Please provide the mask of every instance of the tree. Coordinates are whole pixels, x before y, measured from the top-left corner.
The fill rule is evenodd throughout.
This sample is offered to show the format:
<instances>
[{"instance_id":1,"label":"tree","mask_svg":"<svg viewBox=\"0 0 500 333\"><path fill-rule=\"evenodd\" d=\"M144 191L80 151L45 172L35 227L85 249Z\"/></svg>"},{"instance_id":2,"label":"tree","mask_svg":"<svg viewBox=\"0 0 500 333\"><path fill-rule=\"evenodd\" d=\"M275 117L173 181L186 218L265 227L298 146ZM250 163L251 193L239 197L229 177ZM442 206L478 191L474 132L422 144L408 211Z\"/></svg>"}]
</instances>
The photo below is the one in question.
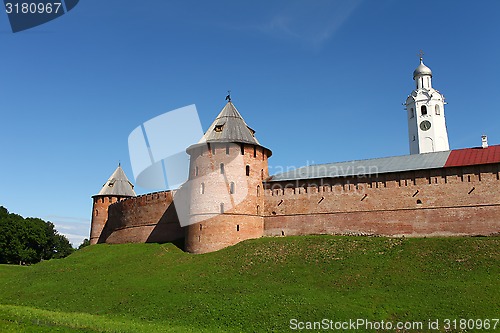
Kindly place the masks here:
<instances>
[{"instance_id":1,"label":"tree","mask_svg":"<svg viewBox=\"0 0 500 333\"><path fill-rule=\"evenodd\" d=\"M57 234L54 235L55 245L53 249L53 258L57 259L66 257L75 251L75 250L71 245L67 238L63 235Z\"/></svg>"},{"instance_id":2,"label":"tree","mask_svg":"<svg viewBox=\"0 0 500 333\"><path fill-rule=\"evenodd\" d=\"M16 214L9 213L8 210L0 206L0 263L17 264L25 263L30 264L53 258L62 258L71 254L74 250L66 237L59 234L51 222L46 222L38 218L24 218Z\"/></svg>"},{"instance_id":3,"label":"tree","mask_svg":"<svg viewBox=\"0 0 500 333\"><path fill-rule=\"evenodd\" d=\"M78 249L81 249L90 245L90 243L89 239L85 238L87 239L84 239L82 243L79 245Z\"/></svg>"}]
</instances>

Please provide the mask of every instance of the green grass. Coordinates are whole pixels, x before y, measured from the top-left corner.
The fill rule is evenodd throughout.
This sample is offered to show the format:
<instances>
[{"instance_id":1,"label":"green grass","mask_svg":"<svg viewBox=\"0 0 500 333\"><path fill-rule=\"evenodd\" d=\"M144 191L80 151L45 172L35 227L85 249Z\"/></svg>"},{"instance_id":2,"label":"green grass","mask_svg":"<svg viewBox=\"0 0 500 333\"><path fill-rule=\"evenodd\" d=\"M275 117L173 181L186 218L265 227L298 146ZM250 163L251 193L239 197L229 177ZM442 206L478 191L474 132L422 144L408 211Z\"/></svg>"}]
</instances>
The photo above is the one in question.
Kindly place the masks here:
<instances>
[{"instance_id":1,"label":"green grass","mask_svg":"<svg viewBox=\"0 0 500 333\"><path fill-rule=\"evenodd\" d=\"M80 250L65 259L47 261L30 267L0 266L0 332L238 332L289 331L289 321L293 318L305 321L317 321L326 318L336 321L363 318L375 321L425 321L429 319L462 318L498 318L500 306L500 238L443 238L409 239L321 236L265 238L243 242L233 247L205 255L186 254L171 244L96 245Z\"/></svg>"}]
</instances>

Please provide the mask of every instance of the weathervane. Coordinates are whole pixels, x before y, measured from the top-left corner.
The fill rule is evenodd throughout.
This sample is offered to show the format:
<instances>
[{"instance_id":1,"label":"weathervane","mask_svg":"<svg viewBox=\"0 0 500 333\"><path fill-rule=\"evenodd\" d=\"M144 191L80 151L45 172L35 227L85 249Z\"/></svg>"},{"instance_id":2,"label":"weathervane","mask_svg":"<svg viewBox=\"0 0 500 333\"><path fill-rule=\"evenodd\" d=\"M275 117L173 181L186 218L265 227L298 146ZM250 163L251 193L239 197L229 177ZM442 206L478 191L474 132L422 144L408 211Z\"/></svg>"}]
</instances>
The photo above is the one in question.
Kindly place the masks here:
<instances>
[{"instance_id":1,"label":"weathervane","mask_svg":"<svg viewBox=\"0 0 500 333\"><path fill-rule=\"evenodd\" d=\"M226 101L231 102L231 95L230 97L231 92L232 91L228 90L228 94L225 99Z\"/></svg>"},{"instance_id":2,"label":"weathervane","mask_svg":"<svg viewBox=\"0 0 500 333\"><path fill-rule=\"evenodd\" d=\"M418 54L417 55L419 56L420 60L423 60L424 53L423 50L420 50Z\"/></svg>"}]
</instances>

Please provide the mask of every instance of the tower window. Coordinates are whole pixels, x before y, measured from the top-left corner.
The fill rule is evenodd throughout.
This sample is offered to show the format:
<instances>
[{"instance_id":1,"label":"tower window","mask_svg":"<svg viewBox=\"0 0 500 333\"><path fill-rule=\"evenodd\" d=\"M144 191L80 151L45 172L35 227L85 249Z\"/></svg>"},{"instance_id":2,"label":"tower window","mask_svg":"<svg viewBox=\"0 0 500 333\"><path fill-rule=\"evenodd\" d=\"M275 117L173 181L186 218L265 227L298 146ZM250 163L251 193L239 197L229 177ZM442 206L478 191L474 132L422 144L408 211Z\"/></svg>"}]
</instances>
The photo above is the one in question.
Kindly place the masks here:
<instances>
[{"instance_id":1,"label":"tower window","mask_svg":"<svg viewBox=\"0 0 500 333\"><path fill-rule=\"evenodd\" d=\"M417 136L413 135L413 141L416 141L416 137Z\"/></svg>"},{"instance_id":2,"label":"tower window","mask_svg":"<svg viewBox=\"0 0 500 333\"><path fill-rule=\"evenodd\" d=\"M196 165L195 170L195 176L198 176L199 172L199 169Z\"/></svg>"},{"instance_id":3,"label":"tower window","mask_svg":"<svg viewBox=\"0 0 500 333\"><path fill-rule=\"evenodd\" d=\"M257 197L261 196L260 195L260 185L258 185L257 188Z\"/></svg>"},{"instance_id":4,"label":"tower window","mask_svg":"<svg viewBox=\"0 0 500 333\"><path fill-rule=\"evenodd\" d=\"M212 154L213 155L215 155L216 151L215 147L213 144L211 148Z\"/></svg>"},{"instance_id":5,"label":"tower window","mask_svg":"<svg viewBox=\"0 0 500 333\"><path fill-rule=\"evenodd\" d=\"M415 115L414 110L412 107L410 110L410 118L414 118Z\"/></svg>"},{"instance_id":6,"label":"tower window","mask_svg":"<svg viewBox=\"0 0 500 333\"><path fill-rule=\"evenodd\" d=\"M256 146L254 146L253 155L255 159L257 155L257 153Z\"/></svg>"},{"instance_id":7,"label":"tower window","mask_svg":"<svg viewBox=\"0 0 500 333\"><path fill-rule=\"evenodd\" d=\"M241 155L244 155L244 144L241 144L240 148L241 150Z\"/></svg>"},{"instance_id":8,"label":"tower window","mask_svg":"<svg viewBox=\"0 0 500 333\"><path fill-rule=\"evenodd\" d=\"M222 162L220 165L220 173L223 174L225 173L224 166L224 165Z\"/></svg>"},{"instance_id":9,"label":"tower window","mask_svg":"<svg viewBox=\"0 0 500 333\"><path fill-rule=\"evenodd\" d=\"M230 194L234 194L235 192L235 186L234 182L231 182L230 185Z\"/></svg>"},{"instance_id":10,"label":"tower window","mask_svg":"<svg viewBox=\"0 0 500 333\"><path fill-rule=\"evenodd\" d=\"M440 107L439 105L435 105L435 113L436 115L440 115L441 114Z\"/></svg>"},{"instance_id":11,"label":"tower window","mask_svg":"<svg viewBox=\"0 0 500 333\"><path fill-rule=\"evenodd\" d=\"M216 125L214 129L216 133L217 132L222 132L222 131L224 124L220 125Z\"/></svg>"},{"instance_id":12,"label":"tower window","mask_svg":"<svg viewBox=\"0 0 500 333\"><path fill-rule=\"evenodd\" d=\"M239 233L240 230L240 225L237 225L237 228L236 228Z\"/></svg>"},{"instance_id":13,"label":"tower window","mask_svg":"<svg viewBox=\"0 0 500 333\"><path fill-rule=\"evenodd\" d=\"M224 212L224 203L220 203L220 213L223 214Z\"/></svg>"},{"instance_id":14,"label":"tower window","mask_svg":"<svg viewBox=\"0 0 500 333\"><path fill-rule=\"evenodd\" d=\"M230 151L230 148L228 144L226 147L226 155L229 155Z\"/></svg>"},{"instance_id":15,"label":"tower window","mask_svg":"<svg viewBox=\"0 0 500 333\"><path fill-rule=\"evenodd\" d=\"M424 105L422 105L421 108L421 113L422 117L423 115L427 115L427 107Z\"/></svg>"},{"instance_id":16,"label":"tower window","mask_svg":"<svg viewBox=\"0 0 500 333\"><path fill-rule=\"evenodd\" d=\"M203 181L200 186L200 194L204 194L205 192L205 184Z\"/></svg>"},{"instance_id":17,"label":"tower window","mask_svg":"<svg viewBox=\"0 0 500 333\"><path fill-rule=\"evenodd\" d=\"M250 167L248 164L246 167L246 176L250 176Z\"/></svg>"}]
</instances>

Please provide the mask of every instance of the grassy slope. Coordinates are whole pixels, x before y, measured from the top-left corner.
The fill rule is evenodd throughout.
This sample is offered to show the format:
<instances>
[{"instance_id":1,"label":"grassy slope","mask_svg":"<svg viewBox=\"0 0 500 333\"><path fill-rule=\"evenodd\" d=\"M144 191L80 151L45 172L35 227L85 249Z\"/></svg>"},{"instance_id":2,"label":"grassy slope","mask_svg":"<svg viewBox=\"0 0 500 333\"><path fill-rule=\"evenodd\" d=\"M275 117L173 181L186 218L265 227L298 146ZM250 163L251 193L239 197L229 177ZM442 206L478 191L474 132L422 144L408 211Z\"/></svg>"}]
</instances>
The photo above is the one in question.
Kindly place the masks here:
<instances>
[{"instance_id":1,"label":"grassy slope","mask_svg":"<svg viewBox=\"0 0 500 333\"><path fill-rule=\"evenodd\" d=\"M325 318L340 320L360 318L400 321L452 318L498 318L500 305L500 238L448 238L402 239L353 237L310 236L306 237L268 238L248 241L214 253L198 255L184 253L171 244L150 244L100 245L88 247L62 260L53 260L30 267L0 266L0 318L0 330L16 332L21 326L26 332L137 332L260 331L287 331L290 318L313 321Z\"/></svg>"}]
</instances>

